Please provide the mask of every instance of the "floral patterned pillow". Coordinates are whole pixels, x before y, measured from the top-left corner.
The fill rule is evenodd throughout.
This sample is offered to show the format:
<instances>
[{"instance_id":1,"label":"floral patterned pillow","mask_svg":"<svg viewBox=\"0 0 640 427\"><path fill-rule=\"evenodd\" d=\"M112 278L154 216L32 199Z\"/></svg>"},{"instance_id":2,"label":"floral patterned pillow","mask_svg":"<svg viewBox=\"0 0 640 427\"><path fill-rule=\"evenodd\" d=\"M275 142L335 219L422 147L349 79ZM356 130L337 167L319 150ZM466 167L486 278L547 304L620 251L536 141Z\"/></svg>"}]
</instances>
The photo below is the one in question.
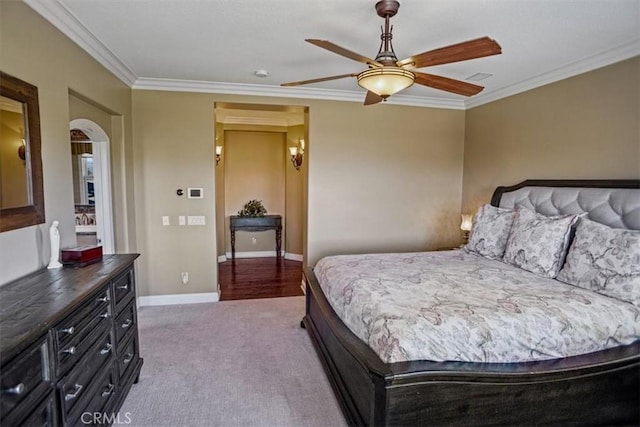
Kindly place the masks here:
<instances>
[{"instance_id":1,"label":"floral patterned pillow","mask_svg":"<svg viewBox=\"0 0 640 427\"><path fill-rule=\"evenodd\" d=\"M502 259L504 254L507 241L512 225L515 212L514 210L495 207L489 204L485 204L479 209L474 218L474 222L468 243L464 248L469 252L473 252L491 259Z\"/></svg>"},{"instance_id":2,"label":"floral patterned pillow","mask_svg":"<svg viewBox=\"0 0 640 427\"><path fill-rule=\"evenodd\" d=\"M504 262L517 266L523 269L545 277L555 278L562 266L571 234L572 225L576 222L578 216L574 215L554 216L548 217L519 206L516 209L513 225L507 243L504 256Z\"/></svg>"},{"instance_id":3,"label":"floral patterned pillow","mask_svg":"<svg viewBox=\"0 0 640 427\"><path fill-rule=\"evenodd\" d=\"M556 279L570 284L584 288L640 306L640 231L611 228L605 225L583 218L577 226L576 235L567 255L565 264Z\"/></svg>"}]
</instances>

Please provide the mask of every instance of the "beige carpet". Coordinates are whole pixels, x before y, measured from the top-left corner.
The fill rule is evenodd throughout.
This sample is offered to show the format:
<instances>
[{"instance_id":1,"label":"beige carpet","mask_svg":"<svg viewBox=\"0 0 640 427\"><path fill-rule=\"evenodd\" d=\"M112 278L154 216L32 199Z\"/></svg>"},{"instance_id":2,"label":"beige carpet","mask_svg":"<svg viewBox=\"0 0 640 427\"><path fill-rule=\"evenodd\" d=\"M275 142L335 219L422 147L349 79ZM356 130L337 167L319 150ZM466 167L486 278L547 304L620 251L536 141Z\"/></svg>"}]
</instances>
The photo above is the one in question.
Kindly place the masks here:
<instances>
[{"instance_id":1,"label":"beige carpet","mask_svg":"<svg viewBox=\"0 0 640 427\"><path fill-rule=\"evenodd\" d=\"M128 415L132 426L156 427L169 426L346 426L345 421L306 331L298 327L304 312L304 297L281 298L219 302L217 303L141 308L139 312L141 351L144 362L139 383L133 386L120 411L121 419Z\"/></svg>"}]
</instances>

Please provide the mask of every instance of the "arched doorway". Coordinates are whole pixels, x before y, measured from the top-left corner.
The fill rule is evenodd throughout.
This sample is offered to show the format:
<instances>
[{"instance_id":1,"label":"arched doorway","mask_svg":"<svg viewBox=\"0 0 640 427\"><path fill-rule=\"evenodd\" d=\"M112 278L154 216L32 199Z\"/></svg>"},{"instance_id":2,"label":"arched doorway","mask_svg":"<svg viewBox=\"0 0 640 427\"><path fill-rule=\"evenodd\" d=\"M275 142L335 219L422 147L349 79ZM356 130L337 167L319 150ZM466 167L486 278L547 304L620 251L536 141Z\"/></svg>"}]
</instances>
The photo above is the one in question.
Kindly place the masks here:
<instances>
[{"instance_id":1,"label":"arched doorway","mask_svg":"<svg viewBox=\"0 0 640 427\"><path fill-rule=\"evenodd\" d=\"M105 131L96 123L87 119L75 119L70 122L70 131L79 130L86 136L86 141L80 141L84 144L90 144L90 157L85 153L72 154L74 165L78 170L76 179L74 175L74 187L78 185L78 191L73 191L80 196L81 200L74 197L76 206L88 204L95 206L95 225L96 243L103 246L103 253L110 254L115 252L112 202L110 152L109 138ZM76 220L76 230L83 230L85 225L94 225L92 224L82 224L82 220ZM92 165L92 171L87 165Z\"/></svg>"}]
</instances>

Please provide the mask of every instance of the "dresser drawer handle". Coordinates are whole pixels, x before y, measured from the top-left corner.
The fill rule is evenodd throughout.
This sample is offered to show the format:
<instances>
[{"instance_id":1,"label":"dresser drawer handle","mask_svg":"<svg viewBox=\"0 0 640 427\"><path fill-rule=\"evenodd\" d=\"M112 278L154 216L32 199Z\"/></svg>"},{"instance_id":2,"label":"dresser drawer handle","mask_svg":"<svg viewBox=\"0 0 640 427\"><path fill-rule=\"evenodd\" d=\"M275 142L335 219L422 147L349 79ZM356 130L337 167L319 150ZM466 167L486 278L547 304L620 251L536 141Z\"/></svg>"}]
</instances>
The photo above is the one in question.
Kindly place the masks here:
<instances>
[{"instance_id":1,"label":"dresser drawer handle","mask_svg":"<svg viewBox=\"0 0 640 427\"><path fill-rule=\"evenodd\" d=\"M108 294L103 297L98 298L97 302L106 302L110 301Z\"/></svg>"},{"instance_id":2,"label":"dresser drawer handle","mask_svg":"<svg viewBox=\"0 0 640 427\"><path fill-rule=\"evenodd\" d=\"M99 316L102 318L109 318L109 313L107 312L104 313Z\"/></svg>"},{"instance_id":3,"label":"dresser drawer handle","mask_svg":"<svg viewBox=\"0 0 640 427\"><path fill-rule=\"evenodd\" d=\"M132 353L128 353L123 361L123 364L128 364L133 360L134 354Z\"/></svg>"},{"instance_id":4,"label":"dresser drawer handle","mask_svg":"<svg viewBox=\"0 0 640 427\"><path fill-rule=\"evenodd\" d=\"M77 347L73 346L66 349L65 349L61 352L63 353L67 353L73 355L76 353L76 348Z\"/></svg>"},{"instance_id":5,"label":"dresser drawer handle","mask_svg":"<svg viewBox=\"0 0 640 427\"><path fill-rule=\"evenodd\" d=\"M68 401L76 398L80 392L82 390L83 386L79 384L75 384L75 388L73 392L71 393L67 393L65 396L65 401Z\"/></svg>"},{"instance_id":6,"label":"dresser drawer handle","mask_svg":"<svg viewBox=\"0 0 640 427\"><path fill-rule=\"evenodd\" d=\"M60 332L65 333L69 335L71 335L75 332L75 328L74 326L70 326L72 327L65 328L60 331Z\"/></svg>"},{"instance_id":7,"label":"dresser drawer handle","mask_svg":"<svg viewBox=\"0 0 640 427\"><path fill-rule=\"evenodd\" d=\"M25 387L23 383L20 383L15 386L4 390L5 393L15 395L19 395L23 393L25 389Z\"/></svg>"},{"instance_id":8,"label":"dresser drawer handle","mask_svg":"<svg viewBox=\"0 0 640 427\"><path fill-rule=\"evenodd\" d=\"M120 285L116 287L119 289L124 290L128 290L129 286L129 284L124 284L126 285Z\"/></svg>"},{"instance_id":9,"label":"dresser drawer handle","mask_svg":"<svg viewBox=\"0 0 640 427\"><path fill-rule=\"evenodd\" d=\"M124 329L128 328L133 323L131 319L128 319L120 326Z\"/></svg>"},{"instance_id":10,"label":"dresser drawer handle","mask_svg":"<svg viewBox=\"0 0 640 427\"><path fill-rule=\"evenodd\" d=\"M101 394L101 395L103 398L108 396L113 392L114 388L114 384L112 384L110 383L107 388L107 390L103 391Z\"/></svg>"},{"instance_id":11,"label":"dresser drawer handle","mask_svg":"<svg viewBox=\"0 0 640 427\"><path fill-rule=\"evenodd\" d=\"M112 348L112 344L110 343L108 343L102 350L101 348L100 354L103 355L104 355L110 352Z\"/></svg>"}]
</instances>

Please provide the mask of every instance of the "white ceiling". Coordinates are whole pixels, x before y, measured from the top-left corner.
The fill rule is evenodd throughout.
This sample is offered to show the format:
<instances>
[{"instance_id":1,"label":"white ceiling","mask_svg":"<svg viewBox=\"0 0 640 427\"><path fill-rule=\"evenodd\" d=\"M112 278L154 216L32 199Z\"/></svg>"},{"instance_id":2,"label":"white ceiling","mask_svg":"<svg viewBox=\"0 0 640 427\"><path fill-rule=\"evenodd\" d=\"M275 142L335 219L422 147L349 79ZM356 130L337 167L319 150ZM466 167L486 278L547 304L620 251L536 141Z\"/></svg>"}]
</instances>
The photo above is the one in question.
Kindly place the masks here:
<instances>
[{"instance_id":1,"label":"white ceiling","mask_svg":"<svg viewBox=\"0 0 640 427\"><path fill-rule=\"evenodd\" d=\"M325 39L366 56L375 57L380 43L380 26L384 21L375 13L374 0L24 0L132 87L281 96L362 101L365 95L354 77L293 88L281 88L280 83L362 71L364 65L304 42L305 38ZM391 98L388 102L464 109L536 87L640 54L640 0L400 0L400 11L392 19L395 51L399 59L433 49L487 35L502 45L502 55L422 69L426 72L464 80L476 73L492 73L492 77L477 83L487 87L477 96L468 98L416 85ZM259 78L253 74L258 69L269 70L268 78Z\"/></svg>"}]
</instances>

